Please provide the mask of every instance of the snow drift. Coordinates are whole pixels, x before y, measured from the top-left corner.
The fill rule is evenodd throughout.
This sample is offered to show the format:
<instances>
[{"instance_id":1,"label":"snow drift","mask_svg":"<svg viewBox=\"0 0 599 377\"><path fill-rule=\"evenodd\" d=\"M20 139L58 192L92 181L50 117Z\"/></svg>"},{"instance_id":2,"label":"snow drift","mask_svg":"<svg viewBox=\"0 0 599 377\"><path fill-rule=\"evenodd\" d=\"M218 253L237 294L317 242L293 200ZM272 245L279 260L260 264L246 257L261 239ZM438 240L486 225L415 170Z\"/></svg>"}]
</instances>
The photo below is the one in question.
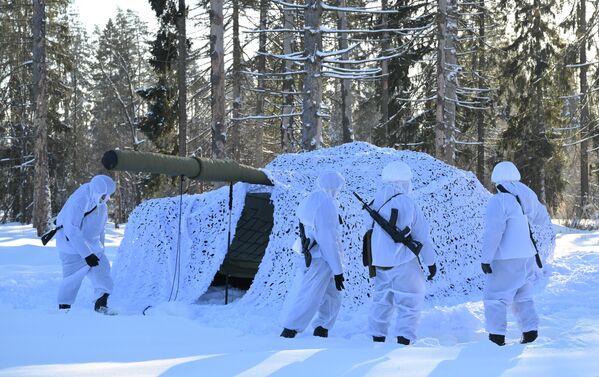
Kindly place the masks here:
<instances>
[{"instance_id":1,"label":"snow drift","mask_svg":"<svg viewBox=\"0 0 599 377\"><path fill-rule=\"evenodd\" d=\"M274 311L280 309L298 268L302 267L304 261L290 249L298 233L295 210L300 200L313 190L319 172L330 169L338 170L347 180L339 198L343 220L342 231L344 271L347 281L343 304L345 311L367 303L371 286L366 269L362 266L361 249L364 213L352 194L352 190L370 200L380 182L381 169L390 161L403 161L412 168L414 175L412 196L429 221L437 258L439 273L432 282L427 282L427 301L454 304L471 300L471 296L478 295L483 284L479 261L481 253L485 206L491 195L470 172L459 170L422 153L379 148L362 141L305 153L280 155L264 169L273 183L273 187L239 183L234 186L234 203L231 219L233 232L243 209L244 197L247 192L270 192L274 208L274 223L264 257L250 289L235 305L269 307ZM229 213L228 208L228 188L224 187L211 192L183 197L181 237L179 247L177 241L179 197L150 200L139 205L130 216L124 238L113 266L115 285L113 299L124 305L139 307L172 299L193 304L208 288L226 255ZM549 217L547 223L533 229L543 261L552 260L555 239Z\"/></svg>"}]
</instances>

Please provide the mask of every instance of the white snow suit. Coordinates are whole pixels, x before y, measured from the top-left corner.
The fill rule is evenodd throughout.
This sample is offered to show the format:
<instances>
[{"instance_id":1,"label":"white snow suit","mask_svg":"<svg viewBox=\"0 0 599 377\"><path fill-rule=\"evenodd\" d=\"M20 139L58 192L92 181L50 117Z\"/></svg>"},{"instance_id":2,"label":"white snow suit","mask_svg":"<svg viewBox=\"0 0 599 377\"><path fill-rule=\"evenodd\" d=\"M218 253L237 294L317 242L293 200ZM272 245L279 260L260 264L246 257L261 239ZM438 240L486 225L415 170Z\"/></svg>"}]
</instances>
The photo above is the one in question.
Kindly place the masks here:
<instances>
[{"instance_id":1,"label":"white snow suit","mask_svg":"<svg viewBox=\"0 0 599 377\"><path fill-rule=\"evenodd\" d=\"M425 288L425 277L417 258L405 245L395 242L378 224L374 223L370 216L366 215L365 221L368 229L373 227L372 241L372 263L376 268L373 298L369 316L369 329L372 336L386 336L388 331L389 323L393 310L397 310L396 322L391 331L393 336L402 336L412 342L417 338L415 333L420 317L421 306L424 300ZM435 257L428 224L422 212L408 195L411 185L407 182L396 182L386 183L377 191L372 207L380 213L386 220L390 220L392 208L398 209L397 228L402 229L409 225L413 239L423 244L420 254L420 259L424 267L435 264Z\"/></svg>"},{"instance_id":2,"label":"white snow suit","mask_svg":"<svg viewBox=\"0 0 599 377\"><path fill-rule=\"evenodd\" d=\"M334 275L342 274L341 247L339 225L339 202L334 198L344 182L343 177L337 172L328 172L320 175L318 180L319 190L313 192L300 203L297 212L298 218L304 225L307 237L317 242L316 246L311 249L312 261L309 268L303 268L296 279L288 297L287 309L282 323L285 328L302 332L309 324L316 313L315 327L321 326L326 329L332 329L341 306L342 297L341 292L336 289Z\"/></svg>"},{"instance_id":3,"label":"white snow suit","mask_svg":"<svg viewBox=\"0 0 599 377\"><path fill-rule=\"evenodd\" d=\"M97 298L106 293L111 293L113 284L110 274L110 264L104 253L105 227L107 220L107 207L106 202L115 190L115 185L111 178L99 175L95 177L88 183L82 185L70 196L57 217L57 225L63 227L57 233L57 246L62 264L63 277L58 294L58 303L72 305L75 300L76 296L84 277L88 276L92 282ZM94 267L89 267L84 258L94 253L99 259L99 264Z\"/></svg>"},{"instance_id":4,"label":"white snow suit","mask_svg":"<svg viewBox=\"0 0 599 377\"><path fill-rule=\"evenodd\" d=\"M542 224L548 220L549 216L545 207L539 202L535 193L523 183L515 181L496 182L502 185L509 193L498 193L491 198L487 206L485 220L485 227L481 263L491 264L492 273L486 275L486 284L484 292L484 302L486 322L486 330L491 334L505 335L507 326L507 308L511 305L522 332L537 330L539 319L534 306L532 286L530 282L537 268L534 256L536 252L529 233L529 224ZM517 195L522 205L518 204Z\"/></svg>"}]
</instances>

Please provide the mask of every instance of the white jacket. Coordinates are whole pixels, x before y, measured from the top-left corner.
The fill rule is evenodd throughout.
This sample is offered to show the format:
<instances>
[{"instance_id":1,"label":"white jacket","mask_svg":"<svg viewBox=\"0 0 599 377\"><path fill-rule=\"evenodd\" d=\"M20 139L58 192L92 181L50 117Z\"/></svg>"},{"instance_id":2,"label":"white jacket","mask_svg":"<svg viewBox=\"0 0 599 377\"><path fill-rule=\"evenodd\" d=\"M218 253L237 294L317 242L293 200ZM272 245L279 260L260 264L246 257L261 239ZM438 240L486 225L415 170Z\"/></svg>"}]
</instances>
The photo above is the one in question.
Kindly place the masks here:
<instances>
[{"instance_id":1,"label":"white jacket","mask_svg":"<svg viewBox=\"0 0 599 377\"><path fill-rule=\"evenodd\" d=\"M482 263L490 263L494 260L502 260L518 258L528 258L534 256L536 252L529 233L529 223L539 225L549 221L549 216L545 207L539 202L535 193L523 183L515 181L499 182L509 193L498 193L489 200L486 211L485 222L485 229L483 238ZM518 204L517 195L522 205Z\"/></svg>"},{"instance_id":2,"label":"white jacket","mask_svg":"<svg viewBox=\"0 0 599 377\"><path fill-rule=\"evenodd\" d=\"M304 225L306 236L317 242L317 245L311 249L311 254L313 258L322 257L328 264L334 275L343 273L341 258L341 251L342 249L340 239L338 201L328 192L324 190L317 190L308 195L300 204L297 211L297 215L299 219Z\"/></svg>"},{"instance_id":3,"label":"white jacket","mask_svg":"<svg viewBox=\"0 0 599 377\"><path fill-rule=\"evenodd\" d=\"M411 198L405 193L406 189L399 184L389 183L384 183L375 195L375 199L372 208L378 211L386 220L390 220L392 208L398 209L398 218L396 224L397 229L404 229L407 225L411 230L411 234L413 239L423 244L420 254L420 261L425 267L435 263L435 256L428 223L422 212ZM409 262L417 256L401 243L395 243L391 237L366 213L366 229L373 228L371 245L372 251L372 262L373 266L386 267L397 266ZM399 194L384 204L390 197Z\"/></svg>"},{"instance_id":4,"label":"white jacket","mask_svg":"<svg viewBox=\"0 0 599 377\"><path fill-rule=\"evenodd\" d=\"M104 184L102 180L95 179L90 182L82 185L71 195L57 216L57 225L64 227L57 232L57 246L61 252L68 254L78 254L84 258L93 253L98 255L104 251L105 231L105 227L108 216L108 211L106 202L99 199L104 195L110 196L114 191L114 189ZM95 207L97 208L88 215L84 216L85 213L93 209Z\"/></svg>"}]
</instances>

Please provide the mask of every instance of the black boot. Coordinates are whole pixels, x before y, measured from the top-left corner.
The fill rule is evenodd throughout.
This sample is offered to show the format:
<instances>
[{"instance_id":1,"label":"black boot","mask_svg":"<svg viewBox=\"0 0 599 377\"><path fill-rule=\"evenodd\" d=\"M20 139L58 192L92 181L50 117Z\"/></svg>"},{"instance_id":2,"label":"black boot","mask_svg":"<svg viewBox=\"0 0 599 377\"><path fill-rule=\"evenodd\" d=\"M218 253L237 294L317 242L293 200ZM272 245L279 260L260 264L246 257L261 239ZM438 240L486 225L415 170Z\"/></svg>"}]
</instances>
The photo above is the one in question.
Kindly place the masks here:
<instances>
[{"instance_id":1,"label":"black boot","mask_svg":"<svg viewBox=\"0 0 599 377\"><path fill-rule=\"evenodd\" d=\"M109 295L108 293L104 293L101 297L97 299L95 303L94 310L97 312L105 312L107 309L107 302Z\"/></svg>"},{"instance_id":2,"label":"black boot","mask_svg":"<svg viewBox=\"0 0 599 377\"><path fill-rule=\"evenodd\" d=\"M373 336L373 342L385 342L386 337L384 336Z\"/></svg>"},{"instance_id":3,"label":"black boot","mask_svg":"<svg viewBox=\"0 0 599 377\"><path fill-rule=\"evenodd\" d=\"M499 346L504 346L505 344L505 335L491 334L489 334L489 340L498 345Z\"/></svg>"},{"instance_id":4,"label":"black boot","mask_svg":"<svg viewBox=\"0 0 599 377\"><path fill-rule=\"evenodd\" d=\"M285 328L284 329L280 335L281 337L288 338L293 338L296 336L297 332L296 330L293 330Z\"/></svg>"},{"instance_id":5,"label":"black boot","mask_svg":"<svg viewBox=\"0 0 599 377\"><path fill-rule=\"evenodd\" d=\"M328 337L328 329L321 327L323 326L319 326L315 328L313 334L315 336L326 338Z\"/></svg>"},{"instance_id":6,"label":"black boot","mask_svg":"<svg viewBox=\"0 0 599 377\"><path fill-rule=\"evenodd\" d=\"M536 330L531 330L533 331L528 331L523 333L522 335L521 344L531 343L535 341L537 339L538 335L538 331Z\"/></svg>"},{"instance_id":7,"label":"black boot","mask_svg":"<svg viewBox=\"0 0 599 377\"><path fill-rule=\"evenodd\" d=\"M67 310L71 308L71 305L67 304L59 304L59 310Z\"/></svg>"},{"instance_id":8,"label":"black boot","mask_svg":"<svg viewBox=\"0 0 599 377\"><path fill-rule=\"evenodd\" d=\"M398 336L397 338L397 342L400 344L404 345L408 345L410 344L410 340L402 336Z\"/></svg>"}]
</instances>

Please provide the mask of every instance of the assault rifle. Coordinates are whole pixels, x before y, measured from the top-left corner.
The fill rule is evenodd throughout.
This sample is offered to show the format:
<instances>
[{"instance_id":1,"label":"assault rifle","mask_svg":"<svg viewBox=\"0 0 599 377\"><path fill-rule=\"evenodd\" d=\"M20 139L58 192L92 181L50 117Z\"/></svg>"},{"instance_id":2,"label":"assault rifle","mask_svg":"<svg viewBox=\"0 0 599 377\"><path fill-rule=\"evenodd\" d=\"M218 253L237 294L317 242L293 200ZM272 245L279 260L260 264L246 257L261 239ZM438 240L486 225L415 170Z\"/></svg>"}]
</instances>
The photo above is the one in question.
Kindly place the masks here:
<instances>
[{"instance_id":1,"label":"assault rifle","mask_svg":"<svg viewBox=\"0 0 599 377\"><path fill-rule=\"evenodd\" d=\"M310 252L312 248L316 245L316 242L311 240L310 238L306 237L305 229L303 223L299 221L299 229L302 251L307 269L311 265L312 257ZM312 245L310 245L311 243L312 241Z\"/></svg>"},{"instance_id":2,"label":"assault rifle","mask_svg":"<svg viewBox=\"0 0 599 377\"><path fill-rule=\"evenodd\" d=\"M395 243L402 243L417 256L418 256L422 248L422 243L413 239L410 233L411 229L406 226L404 229L400 230L393 224L388 221L372 208L355 192L353 192L354 196L362 203L364 211L365 209L376 223L392 238Z\"/></svg>"}]
</instances>

